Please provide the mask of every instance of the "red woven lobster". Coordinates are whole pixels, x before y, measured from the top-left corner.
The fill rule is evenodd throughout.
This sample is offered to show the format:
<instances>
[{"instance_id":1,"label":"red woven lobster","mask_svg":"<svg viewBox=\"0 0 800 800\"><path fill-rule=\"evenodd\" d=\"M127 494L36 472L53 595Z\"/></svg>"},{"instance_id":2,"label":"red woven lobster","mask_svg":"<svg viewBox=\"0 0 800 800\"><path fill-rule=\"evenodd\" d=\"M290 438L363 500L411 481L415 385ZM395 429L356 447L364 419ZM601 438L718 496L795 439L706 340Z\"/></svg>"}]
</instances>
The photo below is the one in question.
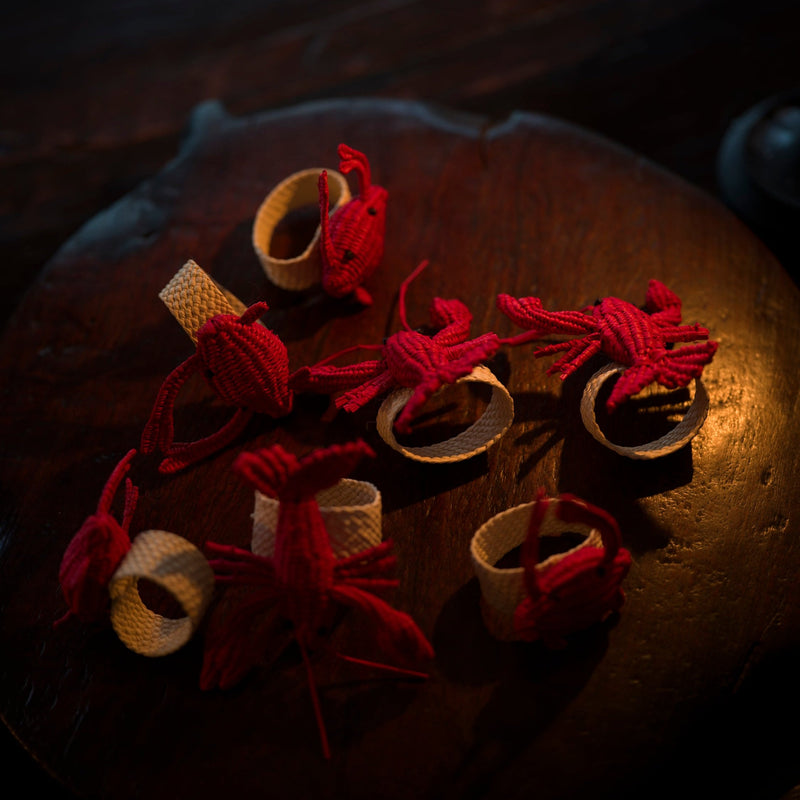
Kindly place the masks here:
<instances>
[{"instance_id":1,"label":"red woven lobster","mask_svg":"<svg viewBox=\"0 0 800 800\"><path fill-rule=\"evenodd\" d=\"M344 144L339 144L340 171L346 174L355 169L358 175L359 193L329 216L329 190L326 170L322 172L318 181L321 227L322 287L332 297L340 298L352 294L362 305L371 305L372 297L361 285L375 270L383 257L386 215L387 193L383 187L371 183L370 165L364 154Z\"/></svg>"},{"instance_id":2,"label":"red woven lobster","mask_svg":"<svg viewBox=\"0 0 800 800\"><path fill-rule=\"evenodd\" d=\"M138 451L131 449L120 461L105 484L95 513L86 519L65 550L59 570L59 579L69 610L56 624L60 623L73 615L87 622L99 621L107 615L110 605L108 586L111 578L131 546L128 530L138 498L138 491L129 478L126 478L126 491L122 522L118 522L111 513L111 507L119 486L129 470L131 462Z\"/></svg>"},{"instance_id":3,"label":"red woven lobster","mask_svg":"<svg viewBox=\"0 0 800 800\"><path fill-rule=\"evenodd\" d=\"M537 350L534 355L540 357L563 351L564 355L548 369L548 375L560 372L563 380L599 351L628 368L620 375L607 401L609 412L654 381L669 389L684 387L701 374L704 366L712 360L718 345L714 340L670 350L671 344L709 338L709 331L697 324L681 325L681 299L658 280L650 280L646 296L646 312L628 302L611 296L579 311L547 311L543 309L541 299L534 297L514 298L506 294L497 295L497 307L516 324L529 330L518 336L502 340L503 344L518 345L552 334L583 334L580 339L548 345Z\"/></svg>"},{"instance_id":4,"label":"red woven lobster","mask_svg":"<svg viewBox=\"0 0 800 800\"><path fill-rule=\"evenodd\" d=\"M224 622L210 628L201 676L201 688L231 687L262 659L269 648L270 630L259 626L259 619L277 610L277 614L290 622L304 661L325 757L330 755L307 650L318 642L318 631L337 608L348 607L357 610L370 623L377 646L395 659L417 661L433 658L432 648L410 616L393 608L377 595L399 584L392 576L396 561L390 540L346 558L335 557L315 495L348 474L362 457L373 454L367 444L359 441L350 444L334 445L299 459L277 446L239 455L232 468L253 488L280 501L273 557L264 557L239 548L212 543L207 544L218 583L250 589ZM426 678L423 673L342 656L354 662L385 668L403 674Z\"/></svg>"},{"instance_id":5,"label":"red woven lobster","mask_svg":"<svg viewBox=\"0 0 800 800\"><path fill-rule=\"evenodd\" d=\"M527 595L517 606L514 616L514 627L519 639L526 641L542 640L548 647L562 647L566 642L565 637L605 618L622 607L625 599L621 584L630 569L631 559L629 552L621 546L621 536L616 521L606 512L570 494L563 494L554 499L546 498L541 490L534 504L528 532L520 552ZM539 533L547 512L553 513L561 521L597 529L601 535L603 547L586 545L569 553L545 568L539 568Z\"/></svg>"},{"instance_id":6,"label":"red woven lobster","mask_svg":"<svg viewBox=\"0 0 800 800\"><path fill-rule=\"evenodd\" d=\"M240 316L233 314L218 314L198 328L196 352L171 372L162 384L149 419L142 433L141 451L148 454L157 450L166 454L158 469L164 473L172 473L224 447L242 432L255 412L277 417L289 414L293 403L293 395L288 386L289 372L288 354L285 346L278 336L259 323L258 319L269 309L265 302L256 302ZM177 395L183 385L193 374L199 372L221 401L236 407L235 416L216 433L192 443L175 443L173 415Z\"/></svg>"},{"instance_id":7,"label":"red woven lobster","mask_svg":"<svg viewBox=\"0 0 800 800\"><path fill-rule=\"evenodd\" d=\"M430 337L410 328L406 317L405 296L409 284L428 264L427 260L422 262L402 284L399 293L399 311L403 329L389 337L383 345L357 345L330 356L311 367L302 367L291 376L290 384L295 392L308 391L330 394L343 390L347 390L335 399L335 406L351 413L373 399L397 387L407 387L415 390L394 423L398 432L406 433L410 430L412 419L432 395L441 387L471 373L475 366L494 355L501 343L495 333L488 333L467 341L472 315L460 300L434 298L430 311L431 322L441 330ZM327 366L328 362L348 352L360 349L380 350L382 358L341 367Z\"/></svg>"}]
</instances>

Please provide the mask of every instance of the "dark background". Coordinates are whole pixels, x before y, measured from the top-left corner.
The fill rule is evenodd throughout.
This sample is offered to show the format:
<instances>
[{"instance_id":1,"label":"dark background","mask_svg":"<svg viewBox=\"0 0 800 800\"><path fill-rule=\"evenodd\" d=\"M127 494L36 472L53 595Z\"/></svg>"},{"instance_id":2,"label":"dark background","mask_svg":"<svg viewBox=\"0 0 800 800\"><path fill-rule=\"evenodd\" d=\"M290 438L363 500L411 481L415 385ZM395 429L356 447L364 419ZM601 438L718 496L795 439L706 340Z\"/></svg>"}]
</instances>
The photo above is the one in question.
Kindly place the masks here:
<instances>
[{"instance_id":1,"label":"dark background","mask_svg":"<svg viewBox=\"0 0 800 800\"><path fill-rule=\"evenodd\" d=\"M216 97L234 116L326 97L379 96L418 99L497 120L518 109L564 118L611 138L729 203L733 200L717 180L717 158L727 130L754 105L772 96L800 88L800 2L752 2L624 0L569 0L454 2L447 0L304 0L203 2L140 0L124 2L34 0L0 10L0 255L0 324L5 325L21 297L51 256L87 220L159 170L175 155L189 114L197 102ZM58 796L52 784L2 725L0 761L6 762L4 786L14 787L16 776L26 782L19 792ZM797 261L787 227L768 229L760 218L744 216L793 273Z\"/></svg>"}]
</instances>

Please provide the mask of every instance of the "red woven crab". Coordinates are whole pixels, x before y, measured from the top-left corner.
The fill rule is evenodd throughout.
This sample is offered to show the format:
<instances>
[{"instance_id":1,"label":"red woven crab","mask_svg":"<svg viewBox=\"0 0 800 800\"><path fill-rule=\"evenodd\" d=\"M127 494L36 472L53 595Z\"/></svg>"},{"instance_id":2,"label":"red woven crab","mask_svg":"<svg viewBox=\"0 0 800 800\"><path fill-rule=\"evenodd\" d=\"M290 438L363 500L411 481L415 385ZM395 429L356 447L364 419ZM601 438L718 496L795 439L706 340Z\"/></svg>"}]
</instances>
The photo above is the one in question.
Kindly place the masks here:
<instances>
[{"instance_id":1,"label":"red woven crab","mask_svg":"<svg viewBox=\"0 0 800 800\"><path fill-rule=\"evenodd\" d=\"M107 615L110 603L108 589L109 581L131 546L128 530L138 498L138 491L129 478L126 478L126 491L122 522L118 522L111 514L111 507L119 486L129 470L131 462L138 451L131 449L120 461L105 484L95 514L89 516L67 546L60 565L59 578L64 596L70 609L56 624L60 624L73 614L86 622L98 621Z\"/></svg>"},{"instance_id":2,"label":"red woven crab","mask_svg":"<svg viewBox=\"0 0 800 800\"><path fill-rule=\"evenodd\" d=\"M273 557L263 557L243 549L211 543L206 546L214 558L210 561L220 584L248 587L249 591L220 626L210 628L201 676L201 688L231 687L264 657L272 631L259 625L259 619L275 611L290 622L305 664L324 754L330 756L307 650L317 642L319 630L338 606L355 608L371 623L377 645L395 659L416 661L433 658L432 648L410 616L393 608L376 594L399 585L392 575L396 563L390 540L345 558L335 558L315 495L349 473L362 456L374 454L364 442L330 446L299 460L277 445L251 453L242 453L232 468L255 489L280 500ZM341 656L345 659L417 677L428 677L412 670Z\"/></svg>"},{"instance_id":3,"label":"red woven crab","mask_svg":"<svg viewBox=\"0 0 800 800\"><path fill-rule=\"evenodd\" d=\"M289 367L287 350L280 338L257 321L269 309L265 302L256 302L240 316L233 314L217 314L198 328L196 352L171 372L163 382L141 438L141 451L148 454L157 450L166 454L158 469L164 473L175 472L227 445L242 432L255 413L278 417L288 414L292 409L293 396L288 386ZM222 401L236 407L235 416L216 433L192 443L175 443L173 415L177 394L188 379L198 371Z\"/></svg>"},{"instance_id":4,"label":"red woven crab","mask_svg":"<svg viewBox=\"0 0 800 800\"><path fill-rule=\"evenodd\" d=\"M620 376L607 401L609 412L654 381L669 389L687 386L693 378L699 377L705 365L711 361L719 343L712 341L671 349L671 344L709 338L709 331L697 324L681 325L681 299L658 280L651 280L647 289L645 312L626 301L611 296L579 311L547 311L543 309L541 299L534 297L514 298L504 293L497 296L497 307L516 324L527 329L526 333L502 340L503 344L518 345L552 334L583 334L580 339L548 345L537 350L534 355L540 357L563 351L564 355L548 369L548 375L560 372L563 380L599 351L627 368Z\"/></svg>"},{"instance_id":5,"label":"red woven crab","mask_svg":"<svg viewBox=\"0 0 800 800\"><path fill-rule=\"evenodd\" d=\"M383 345L357 345L330 356L311 367L302 367L291 376L290 385L295 392L310 391L327 394L347 390L335 399L335 406L349 412L355 411L374 398L398 387L413 388L413 393L395 421L395 427L401 434L409 431L413 417L440 387L468 374L480 363L494 355L501 343L495 333L488 333L467 341L472 315L460 300L435 298L430 309L431 322L441 329L431 337L410 329L406 316L405 295L409 284L429 263L424 260L403 283L399 293L399 311L403 329L389 337ZM380 350L382 358L345 366L327 366L328 362L348 352L360 349Z\"/></svg>"},{"instance_id":6,"label":"red woven crab","mask_svg":"<svg viewBox=\"0 0 800 800\"><path fill-rule=\"evenodd\" d=\"M520 556L527 596L517 606L514 616L514 627L519 639L526 641L542 640L548 647L562 647L566 642L565 637L605 618L622 607L625 598L621 585L630 568L631 560L629 552L621 546L621 536L616 521L606 512L570 494L551 499L540 492L534 504L526 538L521 547ZM548 510L563 522L597 530L601 535L603 547L587 545L574 550L544 569L539 568L539 533Z\"/></svg>"},{"instance_id":7,"label":"red woven crab","mask_svg":"<svg viewBox=\"0 0 800 800\"><path fill-rule=\"evenodd\" d=\"M352 294L362 305L370 305L373 299L361 284L373 273L383 257L386 214L387 192L380 186L371 184L370 164L364 154L344 144L339 144L340 171L346 174L353 170L358 173L359 193L329 217L329 191L326 171L322 172L318 181L321 225L320 249L322 264L322 286L327 293L338 298Z\"/></svg>"}]
</instances>

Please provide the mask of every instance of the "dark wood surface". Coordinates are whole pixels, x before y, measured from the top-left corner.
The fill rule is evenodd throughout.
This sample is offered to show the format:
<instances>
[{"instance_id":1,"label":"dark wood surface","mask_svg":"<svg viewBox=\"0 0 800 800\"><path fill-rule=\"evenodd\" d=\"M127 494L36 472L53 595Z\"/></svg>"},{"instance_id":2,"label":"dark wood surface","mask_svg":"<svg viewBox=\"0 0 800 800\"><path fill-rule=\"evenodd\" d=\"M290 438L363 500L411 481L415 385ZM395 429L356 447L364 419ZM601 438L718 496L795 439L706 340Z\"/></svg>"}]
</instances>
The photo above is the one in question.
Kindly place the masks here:
<instances>
[{"instance_id":1,"label":"dark wood surface","mask_svg":"<svg viewBox=\"0 0 800 800\"><path fill-rule=\"evenodd\" d=\"M397 792L465 796L581 794L585 782L645 796L689 782L693 765L702 766L697 795L781 797L798 784L796 738L781 731L798 713L793 681L798 661L796 516L793 342L797 342L797 295L785 273L745 229L707 197L644 162L542 118L524 117L480 133L516 109L547 112L601 132L714 193L716 147L730 119L764 96L797 85L794 3L581 4L485 5L466 15L440 4L227 4L213 13L143 4L115 12L81 3L63 11L36 5L12 13L3 27L3 183L4 319L32 286L3 337L2 719L35 760L12 765L33 786L47 770L87 796L146 796L156 780L163 795L222 785L262 788L263 774L240 766L266 747L277 794L360 796ZM652 470L635 469L598 451L570 415L580 389L555 386L520 354L494 365L518 397L515 429L487 458L442 472L423 470L383 451L376 479L386 470L387 533L400 542L407 588L401 599L432 637L439 655L433 680L420 690L352 683L352 674L322 673L338 761L320 765L300 673L273 673L233 698L195 698L196 646L166 663L140 662L109 637L75 629L58 641L48 628L62 608L54 578L63 545L91 507L111 464L134 440L161 376L185 354L186 342L154 297L164 280L191 254L248 301L264 293L273 305L272 322L300 361L351 341L353 317L309 297L298 300L270 290L248 248L248 226L259 197L292 168L330 162L339 136L364 146L408 221L393 231L376 307L358 318L359 338L396 329L396 284L419 257L433 259L411 296L423 318L430 296L469 293L478 329L500 325L489 299L496 290L543 293L558 307L571 307L609 292L640 302L648 276L659 272L722 342L708 379L716 412L691 450ZM558 656L493 644L481 630L465 552L471 525L528 496L538 484L581 492L619 514L635 557L626 609L617 626ZM213 115L168 171L192 107L212 97L240 116L312 99L359 96L417 97L477 116L450 127L412 109L344 103L319 112L320 119L257 117L238 126ZM182 528L181 503L200 486L218 517L250 513L225 469L232 452L173 482L151 479L140 515L198 540L203 534ZM317 403L301 406L288 426L254 428L251 442L282 438L301 447L369 428L367 415L322 428ZM261 722L261 703L276 720L258 740L233 738ZM148 177L156 178L72 237L78 227ZM558 283L552 265L570 269L568 283ZM230 762L217 740L236 745ZM453 276L460 264L486 266ZM180 786L168 763L182 764Z\"/></svg>"}]
</instances>

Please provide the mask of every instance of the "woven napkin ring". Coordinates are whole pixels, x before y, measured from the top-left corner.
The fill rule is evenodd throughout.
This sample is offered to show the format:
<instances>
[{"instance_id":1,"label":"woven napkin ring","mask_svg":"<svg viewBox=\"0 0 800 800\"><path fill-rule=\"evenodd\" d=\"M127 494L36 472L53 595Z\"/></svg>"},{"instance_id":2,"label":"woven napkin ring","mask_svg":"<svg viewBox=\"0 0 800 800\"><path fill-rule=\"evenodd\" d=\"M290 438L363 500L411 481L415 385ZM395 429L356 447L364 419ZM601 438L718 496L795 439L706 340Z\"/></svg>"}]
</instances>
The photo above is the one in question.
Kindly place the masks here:
<instances>
[{"instance_id":1,"label":"woven napkin ring","mask_svg":"<svg viewBox=\"0 0 800 800\"><path fill-rule=\"evenodd\" d=\"M309 168L291 174L271 190L257 210L252 230L252 242L255 252L268 279L279 288L295 291L302 291L320 283L322 271L320 244L321 229L318 225L311 239L299 255L283 258L272 254L275 247L273 240L281 223L294 213L301 211L309 206L319 206L319 177L326 172L329 190L329 202L333 213L348 202L351 196L347 181L341 173L320 168Z\"/></svg>"},{"instance_id":2,"label":"woven napkin ring","mask_svg":"<svg viewBox=\"0 0 800 800\"><path fill-rule=\"evenodd\" d=\"M114 497L136 454L135 448L121 460L106 483L96 513L87 518L66 549L59 569L59 579L69 611L57 624L74 615L85 621L96 622L108 617L117 636L130 650L145 656L164 656L181 648L196 631L213 596L214 576L205 556L188 540L167 531L149 530L138 534L131 543L128 531L139 492L127 477L123 521L118 522L110 512ZM147 581L168 594L182 611L184 616L166 616L155 612L144 601L140 593L141 583Z\"/></svg>"},{"instance_id":3,"label":"woven napkin ring","mask_svg":"<svg viewBox=\"0 0 800 800\"><path fill-rule=\"evenodd\" d=\"M621 455L637 459L652 459L666 455L686 445L699 431L707 417L708 395L699 379L705 366L713 359L719 343L708 340L673 348L676 343L695 342L708 339L709 331L698 324L682 325L682 304L680 298L660 281L650 280L644 310L622 299L609 297L579 311L546 311L537 297L515 298L505 294L497 295L497 307L517 325L526 329L525 333L501 340L502 344L516 346L540 339L550 334L569 335L581 337L539 348L534 354L536 358L563 353L546 372L550 375L558 373L564 380L600 351L613 362L596 372L586 386L581 407L581 414L584 424L595 439ZM668 389L685 388L694 380L696 384L695 398L684 418L673 431L648 444L632 447L624 447L610 442L600 429L595 416L595 401L601 385L614 374L619 376L606 402L609 413L651 384L656 383Z\"/></svg>"},{"instance_id":4,"label":"woven napkin ring","mask_svg":"<svg viewBox=\"0 0 800 800\"><path fill-rule=\"evenodd\" d=\"M491 518L475 532L470 545L472 563L481 588L481 611L487 628L496 638L506 641L542 641L549 647L564 646L567 636L605 619L624 604L624 595L621 585L629 569L631 561L629 552L621 546L621 536L616 522L608 513L572 495L565 494L549 499L541 489L535 501L508 509ZM540 537L558 537L568 533L584 535L585 539L575 547L540 560ZM520 566L497 567L499 561L520 546Z\"/></svg>"},{"instance_id":5,"label":"woven napkin ring","mask_svg":"<svg viewBox=\"0 0 800 800\"><path fill-rule=\"evenodd\" d=\"M623 456L639 460L650 460L670 454L682 448L695 437L703 425L707 416L709 405L709 396L700 378L695 378L695 388L693 400L682 418L675 427L659 438L644 444L628 446L617 444L608 439L598 423L595 410L597 397L601 387L612 376L623 373L627 367L617 363L610 363L602 367L590 377L583 392L580 408L581 417L585 427L594 438L606 447Z\"/></svg>"},{"instance_id":6,"label":"woven napkin ring","mask_svg":"<svg viewBox=\"0 0 800 800\"><path fill-rule=\"evenodd\" d=\"M334 554L338 558L347 557L380 544L382 537L382 505L380 492L372 483L343 477L333 485L316 492L315 499ZM281 503L278 497L271 497L256 489L254 493L253 530L250 550L257 555L269 557L274 556L276 533L280 516Z\"/></svg>"},{"instance_id":7,"label":"woven napkin ring","mask_svg":"<svg viewBox=\"0 0 800 800\"><path fill-rule=\"evenodd\" d=\"M218 284L194 260L188 260L158 295L195 344L196 352L171 372L162 384L141 438L141 448L144 453L163 452L165 457L159 468L162 473L175 472L221 449L241 433L256 412L279 418L288 414L293 406L293 395L289 387L289 363L287 349L279 337L258 321L267 309L266 303L256 303L247 308L233 295ZM199 372L221 401L236 408L232 419L215 433L192 443L174 442L174 405L180 388L194 372Z\"/></svg>"},{"instance_id":8,"label":"woven napkin ring","mask_svg":"<svg viewBox=\"0 0 800 800\"><path fill-rule=\"evenodd\" d=\"M390 447L410 459L428 463L454 463L468 459L486 451L500 440L513 421L514 413L513 399L506 388L486 366L478 365L467 375L458 379L456 383L482 383L491 387L491 398L481 416L466 429L450 439L423 446L412 446L400 443L395 436L395 422L414 394L414 390L409 388L397 389L383 401L377 413L376 425L379 435Z\"/></svg>"},{"instance_id":9,"label":"woven napkin ring","mask_svg":"<svg viewBox=\"0 0 800 800\"><path fill-rule=\"evenodd\" d=\"M344 144L338 146L341 173L324 169L307 169L292 174L272 189L257 210L252 231L252 243L257 256L268 278L279 287L295 291L307 289L319 283L327 294L336 298L351 297L363 305L371 305L372 298L362 285L381 262L384 250L387 192L383 187L371 183L370 163L364 154ZM307 246L300 255L287 258L276 256L276 235L282 222L313 204L318 204L320 222ZM352 171L357 174L359 191L352 197L344 175Z\"/></svg>"}]
</instances>

